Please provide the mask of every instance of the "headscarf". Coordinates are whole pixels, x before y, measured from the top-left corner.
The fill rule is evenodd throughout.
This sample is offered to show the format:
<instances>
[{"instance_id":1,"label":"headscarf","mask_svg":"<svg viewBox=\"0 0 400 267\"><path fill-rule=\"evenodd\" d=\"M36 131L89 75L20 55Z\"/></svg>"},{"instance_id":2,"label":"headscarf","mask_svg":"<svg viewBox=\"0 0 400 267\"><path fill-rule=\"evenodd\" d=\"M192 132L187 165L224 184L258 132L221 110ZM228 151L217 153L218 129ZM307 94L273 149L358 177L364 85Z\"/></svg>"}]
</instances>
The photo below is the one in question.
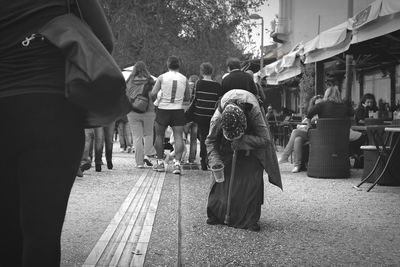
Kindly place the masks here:
<instances>
[{"instance_id":1,"label":"headscarf","mask_svg":"<svg viewBox=\"0 0 400 267\"><path fill-rule=\"evenodd\" d=\"M222 113L222 121L221 123L223 131L223 134L226 139L232 141L236 139L239 139L244 133L247 127L247 122L246 117L242 109L238 106L234 104L228 104L224 109Z\"/></svg>"}]
</instances>

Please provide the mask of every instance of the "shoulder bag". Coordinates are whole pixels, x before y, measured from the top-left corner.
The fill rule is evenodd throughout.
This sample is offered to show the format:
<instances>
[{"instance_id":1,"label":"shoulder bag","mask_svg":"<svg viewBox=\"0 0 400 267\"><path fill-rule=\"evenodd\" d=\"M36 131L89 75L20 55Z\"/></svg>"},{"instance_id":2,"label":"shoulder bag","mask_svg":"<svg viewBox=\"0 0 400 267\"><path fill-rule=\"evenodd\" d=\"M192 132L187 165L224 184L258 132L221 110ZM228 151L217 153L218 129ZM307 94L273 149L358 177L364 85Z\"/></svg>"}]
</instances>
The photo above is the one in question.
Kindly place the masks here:
<instances>
[{"instance_id":1,"label":"shoulder bag","mask_svg":"<svg viewBox=\"0 0 400 267\"><path fill-rule=\"evenodd\" d=\"M127 93L129 100L130 101L132 110L137 113L144 113L148 110L149 104L149 93L152 89L153 83L154 83L152 78L148 78L144 83L140 85L140 87L139 92L134 92L137 91L132 88L127 88Z\"/></svg>"},{"instance_id":2,"label":"shoulder bag","mask_svg":"<svg viewBox=\"0 0 400 267\"><path fill-rule=\"evenodd\" d=\"M126 83L121 71L114 59L95 35L86 23L71 13L69 13L54 18L46 24L39 30L38 34L46 39L61 50L65 57L65 96L70 101L83 109L85 113L84 127L88 128L104 126L112 122L123 115L128 113L130 109L129 101L125 93ZM69 0L67 3L69 8Z\"/></svg>"}]
</instances>

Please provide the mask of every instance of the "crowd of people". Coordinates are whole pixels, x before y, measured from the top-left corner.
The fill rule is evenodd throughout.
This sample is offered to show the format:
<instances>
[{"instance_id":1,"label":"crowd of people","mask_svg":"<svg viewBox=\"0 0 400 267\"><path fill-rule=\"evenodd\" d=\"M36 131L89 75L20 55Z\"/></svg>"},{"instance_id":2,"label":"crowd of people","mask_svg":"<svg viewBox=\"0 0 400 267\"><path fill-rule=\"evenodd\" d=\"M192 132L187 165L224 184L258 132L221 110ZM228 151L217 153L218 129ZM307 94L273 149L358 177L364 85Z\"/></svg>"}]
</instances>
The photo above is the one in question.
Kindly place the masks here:
<instances>
[{"instance_id":1,"label":"crowd of people","mask_svg":"<svg viewBox=\"0 0 400 267\"><path fill-rule=\"evenodd\" d=\"M102 171L102 155L104 146L107 169L113 169L112 155L115 123L94 129L83 129L83 111L67 100L64 93L65 67L65 58L57 48L42 38L28 39L30 35L51 18L67 13L65 0L57 0L48 2L24 0L11 2L0 10L0 18L6 18L7 23L0 24L3 37L0 41L0 108L2 125L7 125L8 129L0 140L2 151L0 158L3 184L0 188L1 210L5 215L0 228L2 240L0 250L4 262L12 262L14 266L58 266L60 259L60 238L70 192L76 175L80 176L91 167L94 153L95 171ZM264 110L266 99L260 84L260 76L242 70L240 59L230 58L226 61L227 73L221 77L215 74L211 63L205 62L200 65L199 75L193 75L188 78L180 72L180 59L171 55L167 61L167 71L154 79L144 61L137 61L127 82L127 95L133 99L140 95L148 99L148 104L143 112L132 111L117 120L121 151L134 152L134 163L137 168L151 167L158 172L167 172L164 138L169 126L172 132L173 154L169 154L173 174L182 174L183 153L188 144L188 164L195 164L198 139L200 144L200 163L202 172L218 166L223 166L224 182L212 181L206 212L208 224L225 224L229 226L256 231L260 230L259 222L264 196L263 172L267 172L269 182L282 188L281 179L274 141L267 121L277 121L271 106ZM312 98L305 121L309 128L313 118L348 117L354 114L343 102L336 86L328 86L323 99L320 95ZM80 1L84 19L111 54L113 47L113 36L103 11L97 1ZM299 149L307 139L307 127L294 130L279 162L286 162L291 151ZM373 95L365 95L356 113L356 122L362 122L368 115L368 111L377 107ZM293 172L301 171L301 151L297 151ZM361 136L355 136L349 140L360 143ZM28 45L20 46L23 40L29 40Z\"/></svg>"}]
</instances>

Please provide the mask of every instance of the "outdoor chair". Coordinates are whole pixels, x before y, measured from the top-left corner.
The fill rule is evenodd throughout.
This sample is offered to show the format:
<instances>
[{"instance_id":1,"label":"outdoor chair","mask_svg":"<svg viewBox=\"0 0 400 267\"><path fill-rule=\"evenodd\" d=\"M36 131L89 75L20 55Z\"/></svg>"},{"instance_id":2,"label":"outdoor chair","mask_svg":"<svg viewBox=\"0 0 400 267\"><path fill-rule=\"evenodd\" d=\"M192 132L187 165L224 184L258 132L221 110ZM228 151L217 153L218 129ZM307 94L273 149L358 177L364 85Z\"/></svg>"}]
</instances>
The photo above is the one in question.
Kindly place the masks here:
<instances>
[{"instance_id":1,"label":"outdoor chair","mask_svg":"<svg viewBox=\"0 0 400 267\"><path fill-rule=\"evenodd\" d=\"M347 119L339 119L328 118L324 119L318 119L317 124L317 128L309 130L309 141L310 145L309 152L309 157L307 171L307 175L310 177L323 178L348 178L350 174L349 145L349 131L351 122Z\"/></svg>"},{"instance_id":2,"label":"outdoor chair","mask_svg":"<svg viewBox=\"0 0 400 267\"><path fill-rule=\"evenodd\" d=\"M381 125L382 126L377 125L373 126L367 126L367 131L368 135L374 140L372 145L368 145L360 147L364 152L364 167L363 174L361 180L367 177L373 169L377 160L380 155L383 159L378 162L375 171L369 177L365 182L372 183L376 180L379 175L383 170L386 162L391 151L393 146L394 140L388 140L388 143L384 144L387 137L384 130L385 126ZM389 164L388 169L383 175L377 184L380 185L396 186L400 186L400 179L396 178L399 172L399 167L398 163L400 159L400 151L398 150L393 152L392 164ZM399 125L399 121L392 121L392 125Z\"/></svg>"}]
</instances>

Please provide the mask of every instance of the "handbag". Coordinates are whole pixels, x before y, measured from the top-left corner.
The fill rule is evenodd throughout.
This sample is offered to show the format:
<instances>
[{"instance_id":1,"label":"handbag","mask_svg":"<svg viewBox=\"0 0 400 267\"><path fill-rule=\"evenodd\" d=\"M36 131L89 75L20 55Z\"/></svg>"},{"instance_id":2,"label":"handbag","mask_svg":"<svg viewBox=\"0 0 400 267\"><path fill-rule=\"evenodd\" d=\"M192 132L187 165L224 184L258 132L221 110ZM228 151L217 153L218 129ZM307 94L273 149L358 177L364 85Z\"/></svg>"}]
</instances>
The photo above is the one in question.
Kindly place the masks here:
<instances>
[{"instance_id":1,"label":"handbag","mask_svg":"<svg viewBox=\"0 0 400 267\"><path fill-rule=\"evenodd\" d=\"M139 94L141 95L137 95L131 102L132 110L135 112L140 113L144 113L147 111L149 103L149 99L143 95Z\"/></svg>"},{"instance_id":2,"label":"handbag","mask_svg":"<svg viewBox=\"0 0 400 267\"><path fill-rule=\"evenodd\" d=\"M66 59L65 66L65 95L68 100L81 108L84 112L84 128L90 128L108 125L120 117L128 113L130 109L130 103L125 93L126 83L121 71L114 59L95 35L86 23L71 13L67 13L56 17L44 25L38 32L39 34L61 50Z\"/></svg>"},{"instance_id":3,"label":"handbag","mask_svg":"<svg viewBox=\"0 0 400 267\"><path fill-rule=\"evenodd\" d=\"M132 110L137 113L144 113L148 110L149 104L149 93L152 89L154 82L152 78L148 78L145 83L139 85L139 89L138 89L134 87L129 88L127 87L126 93L130 101ZM137 94L134 94L136 90L141 91Z\"/></svg>"}]
</instances>

